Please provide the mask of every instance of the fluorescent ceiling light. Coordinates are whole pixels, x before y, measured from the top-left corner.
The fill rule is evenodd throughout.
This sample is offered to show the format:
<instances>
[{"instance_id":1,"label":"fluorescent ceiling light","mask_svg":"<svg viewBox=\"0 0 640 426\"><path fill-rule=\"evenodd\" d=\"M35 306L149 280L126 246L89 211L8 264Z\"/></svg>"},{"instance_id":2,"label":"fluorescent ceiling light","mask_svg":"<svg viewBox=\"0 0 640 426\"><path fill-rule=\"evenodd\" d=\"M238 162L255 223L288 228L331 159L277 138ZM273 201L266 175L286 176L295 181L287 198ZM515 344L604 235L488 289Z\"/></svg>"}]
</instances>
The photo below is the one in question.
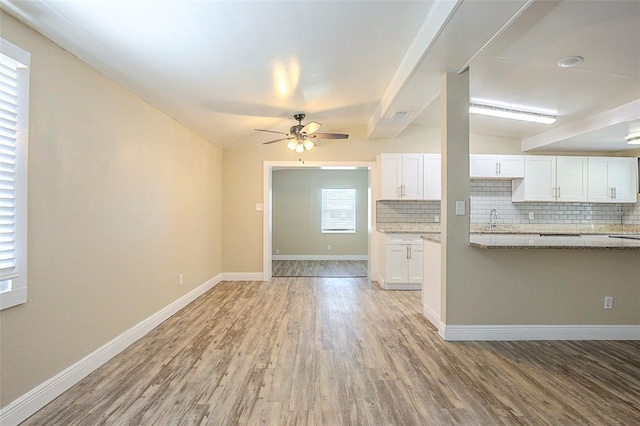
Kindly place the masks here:
<instances>
[{"instance_id":1,"label":"fluorescent ceiling light","mask_svg":"<svg viewBox=\"0 0 640 426\"><path fill-rule=\"evenodd\" d=\"M553 124L557 119L555 116L551 115L505 108L501 107L471 103L469 110L470 113L503 118L525 121L544 124Z\"/></svg>"},{"instance_id":2,"label":"fluorescent ceiling light","mask_svg":"<svg viewBox=\"0 0 640 426\"><path fill-rule=\"evenodd\" d=\"M636 134L631 134L625 137L626 140L627 138L627 143L631 145L640 145L640 133L634 133Z\"/></svg>"}]
</instances>

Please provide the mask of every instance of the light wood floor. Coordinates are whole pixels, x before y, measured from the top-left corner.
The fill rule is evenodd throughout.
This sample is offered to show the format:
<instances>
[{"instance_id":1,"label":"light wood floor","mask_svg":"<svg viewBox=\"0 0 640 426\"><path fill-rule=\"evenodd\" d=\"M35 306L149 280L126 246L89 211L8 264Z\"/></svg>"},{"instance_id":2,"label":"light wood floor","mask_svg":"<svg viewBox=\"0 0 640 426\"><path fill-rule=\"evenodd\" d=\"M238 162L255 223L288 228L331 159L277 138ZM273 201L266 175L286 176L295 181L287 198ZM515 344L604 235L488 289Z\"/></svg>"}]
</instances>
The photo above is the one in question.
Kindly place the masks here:
<instances>
[{"instance_id":1,"label":"light wood floor","mask_svg":"<svg viewBox=\"0 0 640 426\"><path fill-rule=\"evenodd\" d=\"M25 425L220 425L243 424L289 425L452 425L578 425L637 425L640 421L640 342L488 342L444 343L420 313L420 292L386 292L365 279L276 278L269 282L223 282L187 307L26 421Z\"/></svg>"},{"instance_id":2,"label":"light wood floor","mask_svg":"<svg viewBox=\"0 0 640 426\"><path fill-rule=\"evenodd\" d=\"M368 262L365 260L272 260L272 276L279 277L367 277L367 272Z\"/></svg>"}]
</instances>

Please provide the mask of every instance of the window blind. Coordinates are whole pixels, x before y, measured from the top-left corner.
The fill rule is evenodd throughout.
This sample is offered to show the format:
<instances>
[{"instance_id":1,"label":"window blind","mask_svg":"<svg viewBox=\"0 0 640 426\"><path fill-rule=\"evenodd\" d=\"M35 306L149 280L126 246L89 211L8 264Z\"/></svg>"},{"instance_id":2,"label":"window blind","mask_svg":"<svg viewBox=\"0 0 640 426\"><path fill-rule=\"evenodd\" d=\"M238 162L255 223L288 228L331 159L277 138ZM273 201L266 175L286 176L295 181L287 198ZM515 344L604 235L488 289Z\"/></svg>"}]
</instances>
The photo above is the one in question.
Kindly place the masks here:
<instances>
[{"instance_id":1,"label":"window blind","mask_svg":"<svg viewBox=\"0 0 640 426\"><path fill-rule=\"evenodd\" d=\"M18 70L20 64L0 53L0 291L5 291L11 289L11 284L10 280L17 277L16 248L16 169L17 162L18 112L19 87Z\"/></svg>"},{"instance_id":2,"label":"window blind","mask_svg":"<svg viewBox=\"0 0 640 426\"><path fill-rule=\"evenodd\" d=\"M346 189L322 189L322 232L350 233L354 233L356 229L356 190L352 188Z\"/></svg>"}]
</instances>

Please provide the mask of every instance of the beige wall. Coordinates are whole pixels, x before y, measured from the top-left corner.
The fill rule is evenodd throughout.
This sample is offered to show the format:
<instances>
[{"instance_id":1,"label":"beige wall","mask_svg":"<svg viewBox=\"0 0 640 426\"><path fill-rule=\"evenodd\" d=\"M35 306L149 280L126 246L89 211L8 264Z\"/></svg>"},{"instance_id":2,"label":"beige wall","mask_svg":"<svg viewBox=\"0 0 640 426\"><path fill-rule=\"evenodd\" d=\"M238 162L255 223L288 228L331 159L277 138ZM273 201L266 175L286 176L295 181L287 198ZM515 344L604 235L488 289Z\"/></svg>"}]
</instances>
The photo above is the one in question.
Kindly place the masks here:
<instances>
[{"instance_id":1,"label":"beige wall","mask_svg":"<svg viewBox=\"0 0 640 426\"><path fill-rule=\"evenodd\" d=\"M324 170L299 168L272 171L272 254L287 255L367 255L368 247L368 187L369 173L367 169L353 170ZM356 188L356 233L321 233L322 188ZM331 244L331 251L327 248Z\"/></svg>"},{"instance_id":2,"label":"beige wall","mask_svg":"<svg viewBox=\"0 0 640 426\"><path fill-rule=\"evenodd\" d=\"M2 37L32 53L31 65L28 214L28 303L0 311L1 373L1 406L5 405L84 357L128 329L221 272L221 151L17 21L2 12L0 26ZM178 286L178 276L184 273L184 286Z\"/></svg>"}]
</instances>

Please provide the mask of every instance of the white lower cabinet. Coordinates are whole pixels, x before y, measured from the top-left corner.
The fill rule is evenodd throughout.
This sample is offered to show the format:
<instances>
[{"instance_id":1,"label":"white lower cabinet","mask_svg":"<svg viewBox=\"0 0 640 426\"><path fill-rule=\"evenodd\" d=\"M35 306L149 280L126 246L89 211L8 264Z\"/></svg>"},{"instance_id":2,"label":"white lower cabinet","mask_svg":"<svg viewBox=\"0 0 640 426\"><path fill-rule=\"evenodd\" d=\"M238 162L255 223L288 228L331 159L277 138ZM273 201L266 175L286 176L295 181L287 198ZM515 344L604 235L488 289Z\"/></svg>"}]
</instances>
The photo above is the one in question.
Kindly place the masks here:
<instances>
[{"instance_id":1,"label":"white lower cabinet","mask_svg":"<svg viewBox=\"0 0 640 426\"><path fill-rule=\"evenodd\" d=\"M423 273L423 246L422 241L419 235L409 234L387 234L385 240L385 248L381 251L383 255L380 282L381 286L386 290L420 290L422 285Z\"/></svg>"}]
</instances>

